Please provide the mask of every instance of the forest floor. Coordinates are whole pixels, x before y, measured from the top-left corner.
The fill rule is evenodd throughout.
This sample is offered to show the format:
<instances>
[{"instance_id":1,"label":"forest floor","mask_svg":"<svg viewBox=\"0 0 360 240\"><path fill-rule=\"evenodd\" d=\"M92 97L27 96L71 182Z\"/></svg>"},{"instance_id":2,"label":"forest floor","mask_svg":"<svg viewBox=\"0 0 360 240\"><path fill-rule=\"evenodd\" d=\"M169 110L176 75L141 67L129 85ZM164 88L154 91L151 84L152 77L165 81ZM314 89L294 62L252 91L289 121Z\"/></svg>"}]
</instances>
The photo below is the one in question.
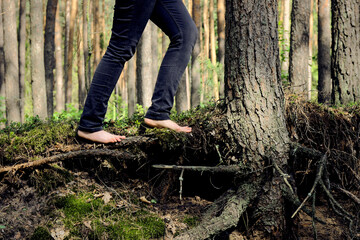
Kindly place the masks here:
<instances>
[{"instance_id":1,"label":"forest floor","mask_svg":"<svg viewBox=\"0 0 360 240\"><path fill-rule=\"evenodd\" d=\"M152 164L166 162L173 163L171 152L177 147L166 144L165 159L156 159L158 153L140 157L134 167L131 163L123 162L114 169L114 162L97 156L94 160L87 157L78 157L36 167L0 174L0 239L170 239L182 232L197 225L204 210L232 184L224 183L230 179L221 174L185 173L183 177L179 171L163 170L150 170ZM330 173L332 180L360 199L359 184L360 164L358 160L359 150L358 134L359 130L359 110L328 109L311 103L290 102L288 118L289 131L292 138L300 143L327 152L323 149L327 146L342 152L351 151L356 160L342 164L337 155L333 156L338 172ZM106 147L87 144L83 145L76 143L73 137L76 121L44 123L35 120L27 125L14 125L0 133L0 166L6 166L33 161L58 154L80 150ZM348 224L331 209L323 193L319 192L315 202L316 214L325 224L314 222L312 218L301 211L295 217L289 231L294 239L319 239L349 239ZM300 196L305 197L313 181L314 173L310 166L315 164L306 159L301 163L291 163L296 169L294 175ZM246 213L237 227L214 239L254 239L243 237L252 229ZM213 109L199 111L193 116L194 112L184 115L176 120L191 123L201 120L202 124L215 118ZM334 191L333 195L345 209L359 217L360 207L344 194ZM109 129L126 129L126 132L116 132L134 136L138 134L140 117L125 126L110 126ZM165 130L153 133L164 143L171 136L176 138L180 136ZM313 203L309 200L306 204L310 210ZM181 158L181 153L176 153L173 158ZM360 233L355 233L354 239L360 238ZM148 157L152 158L151 163L144 161ZM160 150L155 147L155 152ZM179 181L180 176L184 181Z\"/></svg>"}]
</instances>

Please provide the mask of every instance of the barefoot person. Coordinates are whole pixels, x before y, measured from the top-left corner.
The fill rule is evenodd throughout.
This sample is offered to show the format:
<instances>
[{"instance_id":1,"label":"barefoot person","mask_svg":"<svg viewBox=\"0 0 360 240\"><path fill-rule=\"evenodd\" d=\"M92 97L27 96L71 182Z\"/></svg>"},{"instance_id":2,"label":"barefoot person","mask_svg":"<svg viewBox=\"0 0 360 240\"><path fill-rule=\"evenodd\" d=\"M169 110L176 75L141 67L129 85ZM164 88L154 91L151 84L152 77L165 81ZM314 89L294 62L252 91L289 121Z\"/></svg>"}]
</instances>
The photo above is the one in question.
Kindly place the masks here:
<instances>
[{"instance_id":1,"label":"barefoot person","mask_svg":"<svg viewBox=\"0 0 360 240\"><path fill-rule=\"evenodd\" d=\"M114 11L112 34L107 50L96 69L87 97L77 133L78 137L94 142L105 143L118 142L125 138L124 136L114 135L103 130L102 125L106 113L108 101L126 62L133 56L138 42L147 23L150 20L158 26L170 39L170 44L160 68L152 99L152 104L146 113L144 121L148 126L160 128L168 128L180 132L191 132L191 128L187 126L182 127L170 120L169 114L173 104L174 96L178 86L181 77L189 61L192 50L197 38L197 28L181 0L116 0Z\"/></svg>"}]
</instances>

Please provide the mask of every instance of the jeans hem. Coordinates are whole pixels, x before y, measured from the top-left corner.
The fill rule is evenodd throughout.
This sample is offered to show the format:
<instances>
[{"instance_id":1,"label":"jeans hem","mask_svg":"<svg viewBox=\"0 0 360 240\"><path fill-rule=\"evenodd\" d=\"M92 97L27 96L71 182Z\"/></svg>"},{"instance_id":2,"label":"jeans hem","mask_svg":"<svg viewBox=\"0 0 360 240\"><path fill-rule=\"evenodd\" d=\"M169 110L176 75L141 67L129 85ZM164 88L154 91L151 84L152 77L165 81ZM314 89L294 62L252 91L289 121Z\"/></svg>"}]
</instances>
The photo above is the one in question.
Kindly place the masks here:
<instances>
[{"instance_id":1,"label":"jeans hem","mask_svg":"<svg viewBox=\"0 0 360 240\"><path fill-rule=\"evenodd\" d=\"M80 126L78 126L77 130L78 130L91 133L96 132L103 130L103 129L102 127L88 128Z\"/></svg>"}]
</instances>

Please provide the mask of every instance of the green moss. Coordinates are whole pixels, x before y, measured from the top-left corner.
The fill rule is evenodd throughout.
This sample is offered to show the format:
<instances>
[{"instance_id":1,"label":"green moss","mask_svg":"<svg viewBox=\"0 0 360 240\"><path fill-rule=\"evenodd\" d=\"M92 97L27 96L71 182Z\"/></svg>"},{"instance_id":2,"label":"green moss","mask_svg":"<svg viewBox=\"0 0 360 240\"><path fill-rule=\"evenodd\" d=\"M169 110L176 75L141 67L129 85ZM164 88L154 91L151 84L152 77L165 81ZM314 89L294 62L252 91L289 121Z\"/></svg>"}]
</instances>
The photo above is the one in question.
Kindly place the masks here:
<instances>
[{"instance_id":1,"label":"green moss","mask_svg":"<svg viewBox=\"0 0 360 240\"><path fill-rule=\"evenodd\" d=\"M30 239L31 240L52 240L53 238L47 228L43 227L39 226L41 227L37 227L34 232Z\"/></svg>"},{"instance_id":2,"label":"green moss","mask_svg":"<svg viewBox=\"0 0 360 240\"><path fill-rule=\"evenodd\" d=\"M188 216L188 215L183 218L183 223L187 224L190 228L194 227L199 224L200 220L198 217L194 216Z\"/></svg>"},{"instance_id":3,"label":"green moss","mask_svg":"<svg viewBox=\"0 0 360 240\"><path fill-rule=\"evenodd\" d=\"M51 169L44 169L40 171L33 171L30 176L30 182L36 187L37 191L41 194L45 194L59 186L61 186L73 180L73 176L70 172L65 169L58 168L55 166Z\"/></svg>"}]
</instances>

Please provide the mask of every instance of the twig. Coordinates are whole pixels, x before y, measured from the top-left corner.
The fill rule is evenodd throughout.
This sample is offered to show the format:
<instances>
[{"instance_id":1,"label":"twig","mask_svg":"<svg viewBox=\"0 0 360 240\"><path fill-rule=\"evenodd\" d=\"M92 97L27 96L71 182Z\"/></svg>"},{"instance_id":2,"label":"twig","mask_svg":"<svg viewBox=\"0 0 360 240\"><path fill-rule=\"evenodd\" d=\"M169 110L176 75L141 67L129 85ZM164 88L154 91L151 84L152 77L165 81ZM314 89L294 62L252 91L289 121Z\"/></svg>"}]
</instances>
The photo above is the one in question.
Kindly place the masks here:
<instances>
[{"instance_id":1,"label":"twig","mask_svg":"<svg viewBox=\"0 0 360 240\"><path fill-rule=\"evenodd\" d=\"M103 149L89 149L87 150L82 150L60 154L49 157L44 158L30 162L19 164L12 166L0 168L0 174L12 171L16 171L28 168L32 168L47 164L53 163L79 157L113 157L125 159L129 160L130 159L134 159L135 155L132 154L127 152L115 150Z\"/></svg>"},{"instance_id":2,"label":"twig","mask_svg":"<svg viewBox=\"0 0 360 240\"><path fill-rule=\"evenodd\" d=\"M165 165L159 164L157 165L152 165L152 167L162 169L182 170L187 170L205 172L212 172L231 173L236 173L240 171L242 169L237 165L219 166L215 167L201 166L187 166L169 165Z\"/></svg>"},{"instance_id":3,"label":"twig","mask_svg":"<svg viewBox=\"0 0 360 240\"><path fill-rule=\"evenodd\" d=\"M336 188L345 194L350 198L356 203L360 205L360 199L352 193L351 192L344 189L336 185L335 186Z\"/></svg>"},{"instance_id":4,"label":"twig","mask_svg":"<svg viewBox=\"0 0 360 240\"><path fill-rule=\"evenodd\" d=\"M184 168L181 172L179 179L180 183L180 188L179 192L180 196L180 202L182 199L182 192L183 182L184 178L183 180Z\"/></svg>"},{"instance_id":5,"label":"twig","mask_svg":"<svg viewBox=\"0 0 360 240\"><path fill-rule=\"evenodd\" d=\"M297 214L300 209L301 209L308 199L313 193L314 192L317 185L321 179L322 174L324 165L325 165L326 161L326 154L322 156L320 161L319 164L317 174L313 185L310 191L306 197L298 208L291 217L292 218Z\"/></svg>"},{"instance_id":6,"label":"twig","mask_svg":"<svg viewBox=\"0 0 360 240\"><path fill-rule=\"evenodd\" d=\"M315 221L316 211L315 203L316 199L316 189L313 194L312 209L312 223L314 235L314 240L317 240L317 232L316 225L314 219Z\"/></svg>"}]
</instances>

